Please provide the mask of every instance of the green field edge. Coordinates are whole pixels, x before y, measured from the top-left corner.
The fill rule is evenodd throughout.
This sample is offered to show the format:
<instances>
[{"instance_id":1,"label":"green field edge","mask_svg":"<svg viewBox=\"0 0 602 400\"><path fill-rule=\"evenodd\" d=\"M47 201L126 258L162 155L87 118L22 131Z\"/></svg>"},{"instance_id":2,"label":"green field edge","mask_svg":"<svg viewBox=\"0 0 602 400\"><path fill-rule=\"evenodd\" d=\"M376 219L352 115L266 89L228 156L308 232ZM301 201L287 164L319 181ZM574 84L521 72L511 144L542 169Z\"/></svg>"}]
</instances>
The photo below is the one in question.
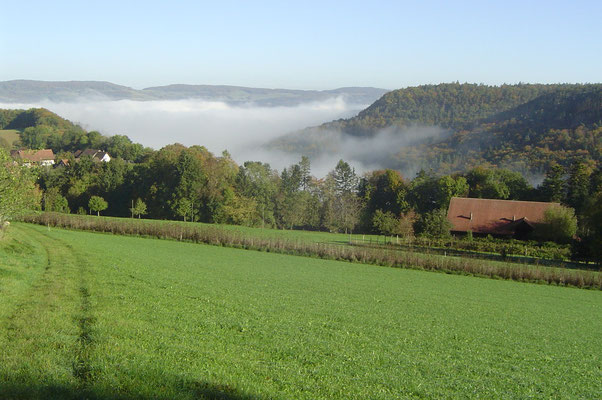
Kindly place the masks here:
<instances>
[{"instance_id":1,"label":"green field edge","mask_svg":"<svg viewBox=\"0 0 602 400\"><path fill-rule=\"evenodd\" d=\"M450 256L444 256L394 250L367 249L323 243L311 243L298 240L264 239L236 234L217 226L187 226L166 222L161 225L145 223L135 219L104 220L97 217L47 213L42 213L25 217L22 221L36 224L68 229L172 240L275 253L390 267L439 272L449 274L465 275L483 278L511 280L528 283L544 284L587 289L602 290L602 274L595 271L506 263L491 260L486 263L481 260ZM149 232L149 228L155 229Z\"/></svg>"}]
</instances>

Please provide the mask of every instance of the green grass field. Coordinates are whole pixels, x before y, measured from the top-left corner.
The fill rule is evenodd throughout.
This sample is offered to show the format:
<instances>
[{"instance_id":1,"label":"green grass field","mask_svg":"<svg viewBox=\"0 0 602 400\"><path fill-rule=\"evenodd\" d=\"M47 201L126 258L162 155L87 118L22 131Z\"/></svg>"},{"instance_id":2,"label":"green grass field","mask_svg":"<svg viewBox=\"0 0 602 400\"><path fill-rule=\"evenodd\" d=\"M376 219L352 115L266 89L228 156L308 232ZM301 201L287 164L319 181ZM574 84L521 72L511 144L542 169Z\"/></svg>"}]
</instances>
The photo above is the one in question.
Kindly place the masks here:
<instances>
[{"instance_id":1,"label":"green grass field","mask_svg":"<svg viewBox=\"0 0 602 400\"><path fill-rule=\"evenodd\" d=\"M136 222L152 225L163 225L176 224L184 226L196 226L223 229L227 231L234 232L247 237L253 237L265 239L279 239L317 243L325 243L346 245L350 243L369 245L381 245L385 243L392 244L404 244L405 242L403 238L386 237L382 235L368 234L351 234L317 231L295 230L288 230L269 228L248 227L237 225L215 224L195 222L193 223L189 222L166 220L140 219L135 219ZM131 218L109 217L101 216L99 219L109 221L131 221ZM86 219L91 216L81 216L69 214L69 218L79 218ZM94 215L93 218L99 218Z\"/></svg>"},{"instance_id":2,"label":"green grass field","mask_svg":"<svg viewBox=\"0 0 602 400\"><path fill-rule=\"evenodd\" d=\"M350 239L357 241L364 239L367 240L372 238L375 243L378 239L383 243L383 236L373 235L334 233L318 231L292 230L288 230L269 228L265 228L249 227L237 225L215 224L195 222L171 221L145 219L141 219L140 222L151 224L181 224L184 226L196 225L206 227L219 228L238 233L242 235L270 239L281 239L305 241L316 243L329 243L348 244ZM109 217L100 217L110 220L128 220L127 218Z\"/></svg>"},{"instance_id":3,"label":"green grass field","mask_svg":"<svg viewBox=\"0 0 602 400\"><path fill-rule=\"evenodd\" d=\"M602 289L602 275L600 271L532 264L525 264L508 261L485 259L473 259L454 255L421 253L393 245L382 246L383 238L379 240L380 246L376 246L376 237L372 236L372 246L366 247L367 240L362 242L363 235L355 235L354 245L349 246L349 235L321 232L299 231L290 231L171 221L151 220L49 213L37 213L24 217L25 221L47 226L157 238L227 246L237 248L247 248L343 261L350 261L405 268L443 271L449 273L469 274L497 278L589 288Z\"/></svg>"},{"instance_id":4,"label":"green grass field","mask_svg":"<svg viewBox=\"0 0 602 400\"><path fill-rule=\"evenodd\" d=\"M18 130L0 130L0 139L4 139L5 140L9 147L13 145L14 142L20 139L19 132Z\"/></svg>"},{"instance_id":5,"label":"green grass field","mask_svg":"<svg viewBox=\"0 0 602 400\"><path fill-rule=\"evenodd\" d=\"M171 241L64 230L16 222L0 242L0 398L184 399L203 398L236 399L282 399L503 398L598 398L602 390L602 292L373 266Z\"/></svg>"}]
</instances>

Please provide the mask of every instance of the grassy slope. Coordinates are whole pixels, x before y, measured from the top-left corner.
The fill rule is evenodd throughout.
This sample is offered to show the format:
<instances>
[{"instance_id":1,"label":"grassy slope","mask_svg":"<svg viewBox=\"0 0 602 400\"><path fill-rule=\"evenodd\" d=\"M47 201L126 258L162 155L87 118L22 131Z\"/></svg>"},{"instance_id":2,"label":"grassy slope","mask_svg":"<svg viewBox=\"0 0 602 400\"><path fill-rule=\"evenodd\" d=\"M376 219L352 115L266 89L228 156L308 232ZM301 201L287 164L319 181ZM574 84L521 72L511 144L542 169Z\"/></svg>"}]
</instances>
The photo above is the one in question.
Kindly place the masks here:
<instances>
[{"instance_id":1,"label":"grassy slope","mask_svg":"<svg viewBox=\"0 0 602 400\"><path fill-rule=\"evenodd\" d=\"M601 392L602 296L600 292L378 267L168 241L51 229L32 225L14 224L9 238L0 243L0 377L0 397L47 397L51 394L75 398L84 392L94 398L302 398L489 397L493 398L556 397L594 398Z\"/></svg>"},{"instance_id":2,"label":"grassy slope","mask_svg":"<svg viewBox=\"0 0 602 400\"><path fill-rule=\"evenodd\" d=\"M0 138L4 138L10 146L16 141L20 139L19 132L18 130L0 130Z\"/></svg>"},{"instance_id":3,"label":"grassy slope","mask_svg":"<svg viewBox=\"0 0 602 400\"><path fill-rule=\"evenodd\" d=\"M324 244L348 246L350 238L355 243L384 243L385 237L381 235L373 235L334 233L314 231L266 229L233 225L227 225L158 220L111 217L82 216L71 214L67 215L55 214L73 220L80 220L80 222L107 222L128 223L132 222L152 226L168 226L176 224L185 227L215 228L237 233L240 237L290 241L294 243L320 243ZM503 261L485 260L478 260L479 264L495 268L508 269L543 270L550 273L558 272L564 276L599 276L602 272L597 271L585 271L577 269L572 269L524 264ZM396 252L418 258L432 260L443 260L453 259L460 262L463 257L455 256L446 256L434 254L425 254L404 250L400 248ZM395 239L387 238L388 242ZM412 263L406 267L413 267ZM399 239L402 244L403 239Z\"/></svg>"},{"instance_id":4,"label":"grassy slope","mask_svg":"<svg viewBox=\"0 0 602 400\"><path fill-rule=\"evenodd\" d=\"M195 222L194 225L209 227L216 227L239 233L242 235L260 238L275 239L281 239L305 241L316 243L329 243L348 244L350 238L355 241L372 238L376 241L377 236L382 244L383 236L373 235L334 233L318 231L292 230L288 230L268 228L263 228L249 227L237 225L214 224ZM141 219L140 222L151 224L169 224L178 223L186 226L190 226L191 222L175 221L171 220L167 221L147 219ZM110 217L101 217L103 218L119 220L129 220L128 218Z\"/></svg>"},{"instance_id":5,"label":"grassy slope","mask_svg":"<svg viewBox=\"0 0 602 400\"><path fill-rule=\"evenodd\" d=\"M325 243L347 245L350 240L355 243L375 244L383 244L385 240L384 235L366 234L356 234L334 233L321 231L289 230L266 228L249 227L237 225L215 224L195 222L187 222L168 220L136 219L137 222L153 225L160 224L182 224L182 226L197 226L223 229L228 231L237 232L246 237L250 237L270 239L281 239L295 241L300 241L314 243ZM99 218L109 221L131 221L131 218L109 217L102 216ZM81 218L85 220L91 216L82 216L69 214L69 218ZM387 243L396 243L396 239L392 237L386 237ZM404 239L400 237L398 243L404 244Z\"/></svg>"}]
</instances>

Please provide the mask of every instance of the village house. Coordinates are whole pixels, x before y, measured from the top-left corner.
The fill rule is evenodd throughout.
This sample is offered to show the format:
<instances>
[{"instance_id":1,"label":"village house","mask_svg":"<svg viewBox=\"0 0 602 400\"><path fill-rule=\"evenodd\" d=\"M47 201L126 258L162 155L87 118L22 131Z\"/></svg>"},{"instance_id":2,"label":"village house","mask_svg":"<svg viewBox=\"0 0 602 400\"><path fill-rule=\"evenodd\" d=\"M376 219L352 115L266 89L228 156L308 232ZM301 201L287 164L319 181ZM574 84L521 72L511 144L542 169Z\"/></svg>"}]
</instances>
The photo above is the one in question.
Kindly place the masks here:
<instances>
[{"instance_id":1,"label":"village house","mask_svg":"<svg viewBox=\"0 0 602 400\"><path fill-rule=\"evenodd\" d=\"M557 203L504 200L453 197L450 201L447 218L452 225L451 233L465 233L470 231L477 235L487 235L522 238L533 232L538 225L543 223L545 211L553 207L561 206Z\"/></svg>"},{"instance_id":2,"label":"village house","mask_svg":"<svg viewBox=\"0 0 602 400\"><path fill-rule=\"evenodd\" d=\"M93 161L102 162L109 162L111 159L110 155L106 152L101 150L89 149L84 150L78 150L73 154L77 162L81 157L86 156L90 157Z\"/></svg>"},{"instance_id":3,"label":"village house","mask_svg":"<svg viewBox=\"0 0 602 400\"><path fill-rule=\"evenodd\" d=\"M44 166L52 166L55 162L55 156L52 149L35 150L29 150L12 150L10 154L13 158L21 160L23 163L23 165L30 166L33 164Z\"/></svg>"}]
</instances>

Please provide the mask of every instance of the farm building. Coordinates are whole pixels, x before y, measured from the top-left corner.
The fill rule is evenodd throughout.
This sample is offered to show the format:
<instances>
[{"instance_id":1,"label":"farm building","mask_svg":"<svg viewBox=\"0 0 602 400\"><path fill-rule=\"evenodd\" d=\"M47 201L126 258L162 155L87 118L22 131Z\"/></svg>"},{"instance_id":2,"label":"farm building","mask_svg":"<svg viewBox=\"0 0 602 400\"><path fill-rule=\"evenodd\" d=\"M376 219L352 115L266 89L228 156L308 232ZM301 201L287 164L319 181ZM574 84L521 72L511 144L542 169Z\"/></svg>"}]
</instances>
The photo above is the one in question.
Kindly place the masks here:
<instances>
[{"instance_id":1,"label":"farm building","mask_svg":"<svg viewBox=\"0 0 602 400\"><path fill-rule=\"evenodd\" d=\"M452 225L451 232L464 233L471 231L475 234L501 236L524 237L533 231L537 225L543 223L545 210L561 205L557 203L505 200L471 198L462 198L455 197L450 200L447 218Z\"/></svg>"},{"instance_id":2,"label":"farm building","mask_svg":"<svg viewBox=\"0 0 602 400\"><path fill-rule=\"evenodd\" d=\"M43 166L49 166L55 164L55 156L52 149L44 149L42 150L12 150L11 155L13 158L22 160L24 164L29 166L33 163Z\"/></svg>"},{"instance_id":3,"label":"farm building","mask_svg":"<svg viewBox=\"0 0 602 400\"><path fill-rule=\"evenodd\" d=\"M91 149L87 149L85 150L80 150L76 151L74 155L76 160L77 160L83 156L89 156L94 161L110 162L111 158L108 153L100 150Z\"/></svg>"}]
</instances>

